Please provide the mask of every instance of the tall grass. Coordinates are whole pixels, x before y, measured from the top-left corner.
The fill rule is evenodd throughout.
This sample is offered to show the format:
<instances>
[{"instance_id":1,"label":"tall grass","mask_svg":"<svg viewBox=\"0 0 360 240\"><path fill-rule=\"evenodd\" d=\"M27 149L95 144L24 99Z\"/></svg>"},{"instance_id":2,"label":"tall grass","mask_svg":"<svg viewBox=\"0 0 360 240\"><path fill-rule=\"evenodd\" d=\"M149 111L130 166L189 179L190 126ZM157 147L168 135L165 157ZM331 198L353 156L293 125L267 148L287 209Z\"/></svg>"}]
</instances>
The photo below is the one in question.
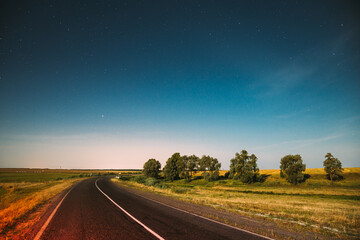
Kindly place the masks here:
<instances>
[{"instance_id":1,"label":"tall grass","mask_svg":"<svg viewBox=\"0 0 360 240\"><path fill-rule=\"evenodd\" d=\"M10 228L14 226L18 220L38 206L43 203L47 201L59 193L63 190L72 185L77 180L73 179L69 180L65 180L54 183L53 182L41 183L9 183L1 184L0 188L5 189L6 193L2 195L0 203L0 233L4 233Z\"/></svg>"},{"instance_id":2,"label":"tall grass","mask_svg":"<svg viewBox=\"0 0 360 240\"><path fill-rule=\"evenodd\" d=\"M39 206L45 203L50 199L83 177L87 177L95 173L80 173L64 171L66 172L56 171L51 172L49 171L35 170L15 169L0 169L0 182L0 239L5 238L14 238L14 230L19 222L24 220L31 212ZM29 220L29 224L25 224L29 228L31 224Z\"/></svg>"}]
</instances>

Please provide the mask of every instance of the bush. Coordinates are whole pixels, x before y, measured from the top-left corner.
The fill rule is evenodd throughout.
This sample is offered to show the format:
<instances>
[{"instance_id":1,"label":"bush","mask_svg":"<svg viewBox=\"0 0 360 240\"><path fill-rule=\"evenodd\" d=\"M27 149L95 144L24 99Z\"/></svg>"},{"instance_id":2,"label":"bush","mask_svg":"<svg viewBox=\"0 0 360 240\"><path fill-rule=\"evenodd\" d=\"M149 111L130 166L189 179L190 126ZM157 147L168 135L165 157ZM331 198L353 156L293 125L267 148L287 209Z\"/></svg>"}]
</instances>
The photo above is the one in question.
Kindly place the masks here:
<instances>
[{"instance_id":1,"label":"bush","mask_svg":"<svg viewBox=\"0 0 360 240\"><path fill-rule=\"evenodd\" d=\"M271 175L266 174L262 174L258 176L258 182L262 183L266 181L266 179Z\"/></svg>"},{"instance_id":2,"label":"bush","mask_svg":"<svg viewBox=\"0 0 360 240\"><path fill-rule=\"evenodd\" d=\"M202 174L204 179L209 182L218 180L220 178L219 173L219 171L217 170L211 173L212 172L205 172Z\"/></svg>"},{"instance_id":3,"label":"bush","mask_svg":"<svg viewBox=\"0 0 360 240\"><path fill-rule=\"evenodd\" d=\"M132 180L130 179L133 177L130 176L119 176L119 180L126 181Z\"/></svg>"},{"instance_id":4,"label":"bush","mask_svg":"<svg viewBox=\"0 0 360 240\"><path fill-rule=\"evenodd\" d=\"M144 184L146 181L146 177L142 175L141 175L134 177L134 181L138 183Z\"/></svg>"},{"instance_id":5,"label":"bush","mask_svg":"<svg viewBox=\"0 0 360 240\"><path fill-rule=\"evenodd\" d=\"M210 181L211 177L210 173L206 172L205 172L201 175L203 175L203 177L206 181Z\"/></svg>"},{"instance_id":6,"label":"bush","mask_svg":"<svg viewBox=\"0 0 360 240\"><path fill-rule=\"evenodd\" d=\"M158 183L160 182L154 178L147 178L145 181L145 185L148 186L154 186Z\"/></svg>"},{"instance_id":7,"label":"bush","mask_svg":"<svg viewBox=\"0 0 360 240\"><path fill-rule=\"evenodd\" d=\"M334 174L332 179L331 180L330 174L326 174L326 178L329 180L336 181L340 181L344 179L345 178L341 175L336 175Z\"/></svg>"},{"instance_id":8,"label":"bush","mask_svg":"<svg viewBox=\"0 0 360 240\"><path fill-rule=\"evenodd\" d=\"M169 188L168 184L167 184L163 182L159 182L155 184L155 187L162 189L168 189Z\"/></svg>"}]
</instances>

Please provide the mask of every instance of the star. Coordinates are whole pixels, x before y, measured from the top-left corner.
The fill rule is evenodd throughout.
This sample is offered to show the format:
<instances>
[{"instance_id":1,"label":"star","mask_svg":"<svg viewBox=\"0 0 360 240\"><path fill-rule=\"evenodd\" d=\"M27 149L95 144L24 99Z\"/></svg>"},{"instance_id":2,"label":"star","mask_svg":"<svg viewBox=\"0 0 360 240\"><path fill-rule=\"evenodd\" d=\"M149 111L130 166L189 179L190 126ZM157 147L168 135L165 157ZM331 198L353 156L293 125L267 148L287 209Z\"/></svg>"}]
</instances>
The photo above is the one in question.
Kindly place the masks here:
<instances>
[{"instance_id":1,"label":"star","mask_svg":"<svg viewBox=\"0 0 360 240\"><path fill-rule=\"evenodd\" d=\"M104 114L103 115L102 113L101 118L104 118Z\"/></svg>"}]
</instances>

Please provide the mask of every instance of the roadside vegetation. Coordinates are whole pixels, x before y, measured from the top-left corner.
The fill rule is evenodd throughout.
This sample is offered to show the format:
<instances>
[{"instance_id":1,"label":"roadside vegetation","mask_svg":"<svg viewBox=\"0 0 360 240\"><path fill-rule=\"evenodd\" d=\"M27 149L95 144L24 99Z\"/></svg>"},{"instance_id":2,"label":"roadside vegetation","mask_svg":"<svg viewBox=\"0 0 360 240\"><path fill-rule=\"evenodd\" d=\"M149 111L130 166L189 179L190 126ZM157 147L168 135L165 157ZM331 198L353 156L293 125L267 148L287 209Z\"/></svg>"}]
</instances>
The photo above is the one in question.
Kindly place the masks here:
<instances>
[{"instance_id":1,"label":"roadside vegetation","mask_svg":"<svg viewBox=\"0 0 360 240\"><path fill-rule=\"evenodd\" d=\"M169 158L166 165L171 164L176 170L173 178L166 178L165 167L163 172L159 173L157 178L148 177L144 175L134 176L124 175L117 179L111 180L117 183L176 198L182 200L215 208L239 214L273 221L294 231L300 231L304 228L319 233L339 238L360 238L360 168L342 168L336 160L334 164L329 164L325 161L331 156L327 154L324 163L325 168L307 169L300 155L289 155L280 160L281 170L259 170L256 163L257 159L255 155L249 155L244 149L241 153L237 153L230 163L230 171L216 170L219 174L214 178L206 178L208 170L200 167L201 162L199 158L192 157L195 161L194 167L183 167L182 159L188 159L175 154ZM332 180L327 169L329 165L337 169L332 171L342 176Z\"/></svg>"},{"instance_id":2,"label":"roadside vegetation","mask_svg":"<svg viewBox=\"0 0 360 240\"><path fill-rule=\"evenodd\" d=\"M40 207L49 202L49 200L81 179L94 176L113 174L115 174L109 171L103 171L65 170L35 169L0 169L0 239L24 239L26 235L26 232L30 230L31 225L35 223L39 216L34 214Z\"/></svg>"}]
</instances>

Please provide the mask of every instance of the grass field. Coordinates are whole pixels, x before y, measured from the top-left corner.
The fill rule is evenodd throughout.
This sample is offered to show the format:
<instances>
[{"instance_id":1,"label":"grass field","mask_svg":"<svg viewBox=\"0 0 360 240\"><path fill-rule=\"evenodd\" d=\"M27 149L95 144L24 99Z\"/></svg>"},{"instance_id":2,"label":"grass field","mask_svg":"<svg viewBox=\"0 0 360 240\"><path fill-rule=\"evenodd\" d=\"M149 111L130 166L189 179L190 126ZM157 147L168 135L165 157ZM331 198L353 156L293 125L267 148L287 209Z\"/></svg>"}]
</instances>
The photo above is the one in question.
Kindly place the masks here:
<instances>
[{"instance_id":1,"label":"grass field","mask_svg":"<svg viewBox=\"0 0 360 240\"><path fill-rule=\"evenodd\" d=\"M183 200L249 216L270 220L293 230L304 228L327 235L342 238L360 238L360 168L345 168L344 173L345 179L331 185L329 180L327 180L323 169L309 169L305 172L312 176L304 183L294 186L290 184L280 177L279 170L263 170L259 173L269 175L265 183L243 184L239 181L227 179L211 182L207 182L202 179L194 180L187 184L183 179L172 182L162 182L146 179L144 183L139 183L131 181L112 180L119 183L173 197Z\"/></svg>"},{"instance_id":2,"label":"grass field","mask_svg":"<svg viewBox=\"0 0 360 240\"><path fill-rule=\"evenodd\" d=\"M30 214L34 212L38 208L46 203L53 197L76 182L86 177L109 174L118 172L111 171L97 170L93 171L89 170L70 170L34 169L0 169L0 239L7 238L21 239L23 235L37 219L28 219Z\"/></svg>"}]
</instances>

